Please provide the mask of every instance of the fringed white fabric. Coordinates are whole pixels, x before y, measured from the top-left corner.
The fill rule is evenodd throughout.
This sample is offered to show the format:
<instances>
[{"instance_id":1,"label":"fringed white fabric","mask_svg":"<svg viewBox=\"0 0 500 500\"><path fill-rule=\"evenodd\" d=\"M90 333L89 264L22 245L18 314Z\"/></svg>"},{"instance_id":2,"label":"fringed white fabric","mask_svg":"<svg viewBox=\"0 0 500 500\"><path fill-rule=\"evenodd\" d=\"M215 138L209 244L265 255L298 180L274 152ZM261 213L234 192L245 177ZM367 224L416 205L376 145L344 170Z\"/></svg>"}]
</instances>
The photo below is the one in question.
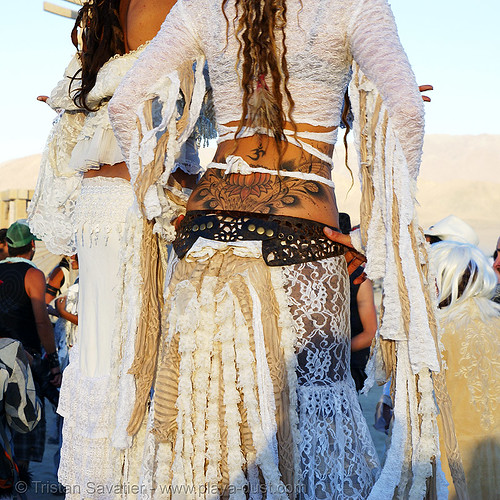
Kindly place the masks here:
<instances>
[{"instance_id":1,"label":"fringed white fabric","mask_svg":"<svg viewBox=\"0 0 500 500\"><path fill-rule=\"evenodd\" d=\"M378 102L379 95L374 85L359 72L352 82L351 93L356 126L354 130L358 149L362 133L368 140L368 154L373 168L372 179L374 199L365 241L366 255L368 260L365 271L371 280L383 279L385 313L380 329L381 337L397 340L408 340L410 360L413 372L417 373L425 367L438 372L440 368L438 354L426 310L423 289L428 283L422 283L418 270L424 258L421 254L416 258L413 251L409 227L413 227L419 246L422 242L415 210L416 173L410 175L405 157L397 136L397 130L393 128L391 120L383 117L387 117L386 107ZM409 329L411 333L408 338L403 326L396 271L402 265L411 311ZM373 124L368 122L364 131L360 129L360 123L366 123L360 116L360 90L366 97L366 114L371 117L378 114L379 118L372 129ZM395 255L394 244L394 233L398 233L399 253ZM399 227L395 226L393 206L396 205L399 216ZM361 169L366 169L369 165L361 165Z\"/></svg>"},{"instance_id":2,"label":"fringed white fabric","mask_svg":"<svg viewBox=\"0 0 500 500\"><path fill-rule=\"evenodd\" d=\"M177 102L181 88L181 72L174 71L155 80L149 85L146 93L134 92L134 68L125 77L117 92L117 96L109 102L109 114L112 125L131 175L131 181L134 186L143 167L154 161L159 137L166 133L168 136L164 160L164 167L161 175L157 182L149 187L144 198L144 215L150 220L155 219L154 231L160 234L168 243L175 238L175 230L171 222L185 212L185 208L172 200L164 191L172 189L168 184L171 173L180 168L191 173L200 173L201 167L196 168L186 151L186 146L195 147L188 142L195 131L205 97L206 89L204 71L205 61L201 56L196 62L194 85L190 101L187 124L179 134L177 127L178 111ZM149 126L144 110L153 103L162 110L160 123ZM128 129L131 111L141 126L142 138L138 128ZM130 109L130 102L135 102L138 108ZM141 57L139 62L147 65L148 61ZM125 101L122 95L124 88L127 92ZM187 201L187 196L181 193L181 197Z\"/></svg>"},{"instance_id":3,"label":"fringed white fabric","mask_svg":"<svg viewBox=\"0 0 500 500\"><path fill-rule=\"evenodd\" d=\"M395 340L395 381L394 420L391 443L381 475L370 494L369 499L404 498L420 499L425 496L428 478L432 475L432 462L439 461L439 443L436 422L437 407L434 398L431 371L440 371L440 357L437 338L433 332L435 317L432 310L433 300L429 298L429 284L421 268L426 263L423 236L418 225L415 209L416 178L418 171L414 164L411 169L399 140L399 132L376 88L356 66L350 92L355 120L355 140L361 159L360 173L365 199L373 192L373 198L361 208L368 207L369 213L362 213L361 230L367 258L366 274L371 279L382 279L384 292L382 317L374 354L368 366L369 375L365 387L369 387L376 381L386 381L387 375L380 344L382 339Z\"/></svg>"},{"instance_id":4,"label":"fringed white fabric","mask_svg":"<svg viewBox=\"0 0 500 500\"><path fill-rule=\"evenodd\" d=\"M127 427L130 420L135 398L135 384L134 377L129 372L133 362L135 353L135 340L141 307L141 287L143 282L140 271L141 267L140 260L141 256L142 228L143 230L142 218L135 203L128 210L124 233L122 239L123 243L119 257L120 265L119 287L117 291L118 295L122 299L117 303L116 320L116 330L113 337L112 352L117 354L117 361L112 368L112 376L118 380L118 391L113 393L114 397L110 404L115 405L116 410L114 430L112 437L113 446L123 449L130 447L133 439L127 432Z\"/></svg>"},{"instance_id":5,"label":"fringed white fabric","mask_svg":"<svg viewBox=\"0 0 500 500\"><path fill-rule=\"evenodd\" d=\"M91 168L97 168L103 164L113 164L123 160L110 126L105 102L112 96L122 78L142 51L144 46L136 51L120 56L115 56L105 63L98 74L95 86L89 94L87 102L91 108L96 108L96 112L89 112L77 106L73 101L74 93L79 87L78 81L71 80L81 68L78 55L74 56L65 71L63 78L52 91L48 104L62 113L56 121L50 134L43 154L35 193L28 210L28 222L32 231L45 242L49 251L56 254L72 255L76 252L74 224L74 210L81 186L82 172Z\"/></svg>"},{"instance_id":6,"label":"fringed white fabric","mask_svg":"<svg viewBox=\"0 0 500 500\"><path fill-rule=\"evenodd\" d=\"M208 260L202 257L203 247L198 247L198 256L177 263L167 294L165 342L162 346L154 398L155 414L152 432L157 438L148 437L142 478L145 490L155 490L143 498L155 498L159 488L167 488L174 498L174 491L186 491L186 498L216 498L228 494L230 499L262 498L263 486L269 499L286 500L290 489L282 481L278 458L279 448L290 444L277 441L280 432L290 439L283 429L278 430L276 398L282 398L276 387L283 352L288 366L284 389L291 403L295 405L294 332L281 330L282 339L279 351L273 353L273 361L269 360L270 338L278 332L276 322L265 314L269 309L268 296L263 303L262 289L267 285L259 278L270 270L260 258L234 256L233 250L243 252L243 248L226 246L226 250L220 250ZM167 424L162 416L172 410L171 405L164 402L165 397L171 398L171 383L176 384L175 417L176 429L165 442L165 433L158 431ZM214 259L229 259L231 267L239 262L245 263L233 275L225 277L213 273ZM163 373L163 366L170 366L176 354L168 350L178 344L178 379L171 380L171 367ZM173 451L171 466L160 464L158 457L159 450L166 445ZM183 267L201 270L199 281L183 278ZM263 330L263 323L270 323L274 331ZM258 276L250 270L255 263L259 266ZM296 424L296 407L290 410ZM300 470L300 463L293 463L296 472ZM297 430L293 429L293 439L297 439ZM269 363L278 363L272 370Z\"/></svg>"}]
</instances>

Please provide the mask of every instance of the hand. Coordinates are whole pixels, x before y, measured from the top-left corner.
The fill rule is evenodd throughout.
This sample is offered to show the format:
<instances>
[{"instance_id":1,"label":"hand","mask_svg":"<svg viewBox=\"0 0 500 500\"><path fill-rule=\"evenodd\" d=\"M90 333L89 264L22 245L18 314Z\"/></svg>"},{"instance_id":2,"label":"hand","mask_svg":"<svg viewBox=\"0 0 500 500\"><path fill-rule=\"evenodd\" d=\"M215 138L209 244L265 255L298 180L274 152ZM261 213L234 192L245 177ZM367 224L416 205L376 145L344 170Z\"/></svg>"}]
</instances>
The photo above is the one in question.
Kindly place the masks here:
<instances>
[{"instance_id":1,"label":"hand","mask_svg":"<svg viewBox=\"0 0 500 500\"><path fill-rule=\"evenodd\" d=\"M432 91L433 90L433 86L431 85L423 85L419 86L419 91L422 92ZM422 98L424 102L431 102L431 100L428 96L424 95L422 95Z\"/></svg>"},{"instance_id":2,"label":"hand","mask_svg":"<svg viewBox=\"0 0 500 500\"><path fill-rule=\"evenodd\" d=\"M61 386L62 378L61 368L59 367L55 367L50 370L52 376L50 379L50 383L56 387L60 387Z\"/></svg>"},{"instance_id":3,"label":"hand","mask_svg":"<svg viewBox=\"0 0 500 500\"><path fill-rule=\"evenodd\" d=\"M177 232L179 231L180 227L180 225L185 216L181 214L175 220L174 218L173 224L176 231Z\"/></svg>"},{"instance_id":4,"label":"hand","mask_svg":"<svg viewBox=\"0 0 500 500\"><path fill-rule=\"evenodd\" d=\"M329 227L325 227L324 230L325 235L331 240L347 247L348 249L344 255L347 263L348 274L350 275L359 267L366 263L366 257L355 249L352 244L350 236L333 230ZM354 280L354 284L360 284L368 278L364 272Z\"/></svg>"},{"instance_id":5,"label":"hand","mask_svg":"<svg viewBox=\"0 0 500 500\"><path fill-rule=\"evenodd\" d=\"M25 351L25 354L27 358L30 365L31 365L33 361L33 357L29 352Z\"/></svg>"},{"instance_id":6,"label":"hand","mask_svg":"<svg viewBox=\"0 0 500 500\"><path fill-rule=\"evenodd\" d=\"M38 101L46 103L49 98L49 97L45 95L36 96Z\"/></svg>"},{"instance_id":7,"label":"hand","mask_svg":"<svg viewBox=\"0 0 500 500\"><path fill-rule=\"evenodd\" d=\"M67 298L66 296L62 296L55 300L56 309L58 312L61 316L66 309L66 304Z\"/></svg>"}]
</instances>

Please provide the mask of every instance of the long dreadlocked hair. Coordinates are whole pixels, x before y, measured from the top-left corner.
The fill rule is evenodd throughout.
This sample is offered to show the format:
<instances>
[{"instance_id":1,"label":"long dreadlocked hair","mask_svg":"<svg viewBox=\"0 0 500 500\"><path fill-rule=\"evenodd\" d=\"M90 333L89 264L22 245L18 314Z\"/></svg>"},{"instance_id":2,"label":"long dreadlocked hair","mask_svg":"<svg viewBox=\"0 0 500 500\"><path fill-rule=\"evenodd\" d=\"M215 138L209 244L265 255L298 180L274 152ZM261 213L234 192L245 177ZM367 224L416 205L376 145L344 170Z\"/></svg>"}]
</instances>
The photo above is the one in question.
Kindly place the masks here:
<instances>
[{"instance_id":1,"label":"long dreadlocked hair","mask_svg":"<svg viewBox=\"0 0 500 500\"><path fill-rule=\"evenodd\" d=\"M86 102L87 96L95 85L97 74L102 66L114 55L123 55L125 51L124 33L120 23L119 12L120 0L88 0L79 11L71 34L72 42L79 51L82 69L73 76L73 83L81 78L81 86L77 91L73 99L76 105L91 111ZM77 33L81 28L82 47L78 46Z\"/></svg>"},{"instance_id":2,"label":"long dreadlocked hair","mask_svg":"<svg viewBox=\"0 0 500 500\"><path fill-rule=\"evenodd\" d=\"M288 89L289 74L286 57L286 0L235 0L236 11L233 23L239 44L237 60L242 69L241 82L243 91L242 112L235 139L245 126L266 128L274 138L280 151L282 142L287 142L284 130L286 121L290 122L296 133L296 125L292 117L295 103ZM223 0L222 9L227 25L227 35L229 31L229 20L225 11L228 0ZM288 113L284 111L283 103L285 99L288 103Z\"/></svg>"},{"instance_id":3,"label":"long dreadlocked hair","mask_svg":"<svg viewBox=\"0 0 500 500\"><path fill-rule=\"evenodd\" d=\"M243 89L242 106L242 113L235 136L236 139L245 126L253 126L265 128L271 132L281 153L281 144L288 141L284 132L286 121L290 122L296 136L297 128L292 116L295 103L288 89L289 74L286 56L287 52L285 31L287 10L286 0L235 0L236 11L233 23L239 44L237 62L242 68L241 84ZM353 185L353 175L348 163L347 136L351 128L349 115L351 110L349 97L346 90L344 107L341 120L346 130L344 137L345 153L345 164L350 173ZM223 0L222 9L227 24L226 37L229 31L229 20L225 11L228 0ZM288 102L288 117L283 107L285 97ZM279 53L279 39L281 39L281 57ZM266 79L270 75L272 80Z\"/></svg>"}]
</instances>

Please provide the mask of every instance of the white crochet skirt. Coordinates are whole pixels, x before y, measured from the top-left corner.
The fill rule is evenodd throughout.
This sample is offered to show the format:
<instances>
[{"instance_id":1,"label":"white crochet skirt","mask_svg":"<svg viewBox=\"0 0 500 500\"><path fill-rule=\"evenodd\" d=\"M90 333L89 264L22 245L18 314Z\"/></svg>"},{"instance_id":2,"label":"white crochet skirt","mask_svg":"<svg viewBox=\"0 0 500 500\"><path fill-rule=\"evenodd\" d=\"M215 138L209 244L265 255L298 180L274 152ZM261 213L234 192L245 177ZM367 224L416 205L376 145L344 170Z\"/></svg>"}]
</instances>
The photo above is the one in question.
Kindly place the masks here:
<instances>
[{"instance_id":1,"label":"white crochet skirt","mask_svg":"<svg viewBox=\"0 0 500 500\"><path fill-rule=\"evenodd\" d=\"M128 354L123 344L128 340L133 342L133 332L127 330L127 310L124 310L124 282L134 289L134 280L127 276L127 259L138 259L140 240L140 220L127 215L133 201L133 192L129 182L119 178L96 177L84 179L75 211L75 216L80 273L78 342L70 351L70 362L64 373L58 412L64 419L59 480L67 489L66 499L94 499L135 498L135 494L128 496L127 490L138 480L136 472L139 468L142 446L138 437L133 444L129 438L121 449L112 443L117 425L126 428L126 422L118 422L117 414L119 393L124 385L121 375ZM133 398L133 389L129 396Z\"/></svg>"},{"instance_id":2,"label":"white crochet skirt","mask_svg":"<svg viewBox=\"0 0 500 500\"><path fill-rule=\"evenodd\" d=\"M188 255L176 265L167 291L164 322L165 330L159 358L155 392L147 436L141 481L141 499L169 499L182 492L189 498L287 499L295 497L293 491L302 499L366 499L379 473L378 457L360 408L349 367L350 349L348 279L344 257L336 257L315 262L275 268L266 266L261 256L259 242L241 242L230 244L199 239Z\"/></svg>"}]
</instances>

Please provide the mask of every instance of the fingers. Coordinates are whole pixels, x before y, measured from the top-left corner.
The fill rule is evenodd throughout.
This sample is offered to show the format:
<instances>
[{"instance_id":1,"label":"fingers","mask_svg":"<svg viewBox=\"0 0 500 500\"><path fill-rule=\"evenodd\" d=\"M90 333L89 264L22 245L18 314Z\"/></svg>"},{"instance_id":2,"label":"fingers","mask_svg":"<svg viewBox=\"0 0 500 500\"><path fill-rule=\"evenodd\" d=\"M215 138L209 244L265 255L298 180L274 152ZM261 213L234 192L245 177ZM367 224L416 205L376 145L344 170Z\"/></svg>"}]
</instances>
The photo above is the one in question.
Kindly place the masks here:
<instances>
[{"instance_id":1,"label":"fingers","mask_svg":"<svg viewBox=\"0 0 500 500\"><path fill-rule=\"evenodd\" d=\"M433 86L431 85L420 85L419 88L420 92L431 91L433 90Z\"/></svg>"},{"instance_id":2,"label":"fingers","mask_svg":"<svg viewBox=\"0 0 500 500\"><path fill-rule=\"evenodd\" d=\"M180 225L183 219L184 219L184 215L181 214L173 221L174 227L177 233L179 231Z\"/></svg>"},{"instance_id":3,"label":"fingers","mask_svg":"<svg viewBox=\"0 0 500 500\"><path fill-rule=\"evenodd\" d=\"M350 236L333 230L325 225L324 230L324 234L331 240L338 243L350 248L353 248Z\"/></svg>"},{"instance_id":4,"label":"fingers","mask_svg":"<svg viewBox=\"0 0 500 500\"><path fill-rule=\"evenodd\" d=\"M359 257L357 255L353 257L351 252L346 252L345 256L347 263L347 268L350 276L358 267L363 266L367 259Z\"/></svg>"},{"instance_id":5,"label":"fingers","mask_svg":"<svg viewBox=\"0 0 500 500\"><path fill-rule=\"evenodd\" d=\"M362 273L362 274L353 280L353 283L357 285L358 285L364 282L367 278L367 276L365 272Z\"/></svg>"},{"instance_id":6,"label":"fingers","mask_svg":"<svg viewBox=\"0 0 500 500\"><path fill-rule=\"evenodd\" d=\"M433 86L431 85L423 85L419 86L419 91L422 92L431 91L433 90ZM422 95L422 98L424 102L431 102L431 100L428 96Z\"/></svg>"},{"instance_id":7,"label":"fingers","mask_svg":"<svg viewBox=\"0 0 500 500\"><path fill-rule=\"evenodd\" d=\"M49 97L45 95L41 95L37 97L37 100L42 102L46 102L49 98Z\"/></svg>"}]
</instances>

